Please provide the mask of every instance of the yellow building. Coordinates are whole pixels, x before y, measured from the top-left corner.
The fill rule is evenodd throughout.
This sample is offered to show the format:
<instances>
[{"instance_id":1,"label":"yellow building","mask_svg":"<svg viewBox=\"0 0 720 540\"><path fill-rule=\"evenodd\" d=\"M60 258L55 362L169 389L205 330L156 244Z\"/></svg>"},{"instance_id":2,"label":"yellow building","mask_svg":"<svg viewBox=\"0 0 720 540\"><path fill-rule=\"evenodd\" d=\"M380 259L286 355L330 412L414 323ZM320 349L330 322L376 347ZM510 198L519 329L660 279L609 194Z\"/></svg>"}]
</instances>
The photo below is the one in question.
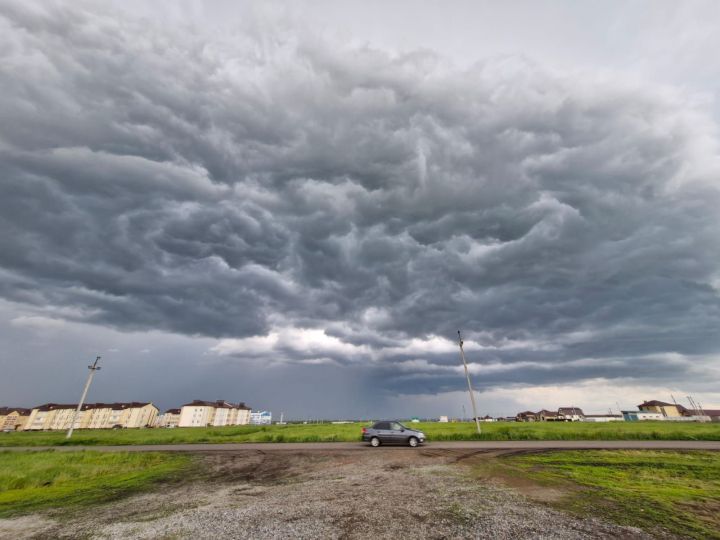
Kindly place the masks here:
<instances>
[{"instance_id":1,"label":"yellow building","mask_svg":"<svg viewBox=\"0 0 720 540\"><path fill-rule=\"evenodd\" d=\"M213 402L211 401L195 400L193 402L183 405L181 409L178 427L197 427L216 426L245 425L250 423L250 415L251 409L243 403L235 404L221 400Z\"/></svg>"},{"instance_id":2,"label":"yellow building","mask_svg":"<svg viewBox=\"0 0 720 540\"><path fill-rule=\"evenodd\" d=\"M639 411L646 412L660 413L665 417L681 417L682 416L681 406L676 405L655 400L650 400L638 405Z\"/></svg>"},{"instance_id":3,"label":"yellow building","mask_svg":"<svg viewBox=\"0 0 720 540\"><path fill-rule=\"evenodd\" d=\"M0 407L0 431L22 431L25 427L30 415L31 410L23 408Z\"/></svg>"},{"instance_id":4,"label":"yellow building","mask_svg":"<svg viewBox=\"0 0 720 540\"><path fill-rule=\"evenodd\" d=\"M158 413L158 409L151 403L145 402L130 402L128 403L104 403L84 404L75 421L74 429L106 429L115 427L134 428L152 426ZM48 403L35 408L30 413L25 430L65 430L69 429L78 404L62 404Z\"/></svg>"}]
</instances>

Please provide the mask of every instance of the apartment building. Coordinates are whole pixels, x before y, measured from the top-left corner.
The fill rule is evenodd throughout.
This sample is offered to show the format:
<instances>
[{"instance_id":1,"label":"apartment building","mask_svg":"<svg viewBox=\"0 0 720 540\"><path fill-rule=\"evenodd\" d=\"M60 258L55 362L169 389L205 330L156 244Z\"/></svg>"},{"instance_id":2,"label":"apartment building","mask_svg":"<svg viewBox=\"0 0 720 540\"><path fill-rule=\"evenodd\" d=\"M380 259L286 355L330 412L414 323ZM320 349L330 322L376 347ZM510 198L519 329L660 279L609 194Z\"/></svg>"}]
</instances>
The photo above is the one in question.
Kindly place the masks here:
<instances>
[{"instance_id":1,"label":"apartment building","mask_svg":"<svg viewBox=\"0 0 720 540\"><path fill-rule=\"evenodd\" d=\"M181 409L177 408L173 409L169 409L156 417L155 427L172 428L178 427L181 413Z\"/></svg>"},{"instance_id":2,"label":"apartment building","mask_svg":"<svg viewBox=\"0 0 720 540\"><path fill-rule=\"evenodd\" d=\"M0 431L20 431L24 429L30 414L31 410L24 408L0 407Z\"/></svg>"},{"instance_id":3,"label":"apartment building","mask_svg":"<svg viewBox=\"0 0 720 540\"><path fill-rule=\"evenodd\" d=\"M182 406L178 426L181 427L195 427L218 426L243 425L250 423L250 415L251 409L242 402L238 404L231 403L223 400L211 401L195 400Z\"/></svg>"},{"instance_id":4,"label":"apartment building","mask_svg":"<svg viewBox=\"0 0 720 540\"><path fill-rule=\"evenodd\" d=\"M148 427L154 425L159 410L150 402L135 402L121 403L97 403L84 405L82 411L82 420L79 428L104 429L116 427L133 428Z\"/></svg>"},{"instance_id":5,"label":"apartment building","mask_svg":"<svg viewBox=\"0 0 720 540\"><path fill-rule=\"evenodd\" d=\"M153 425L159 410L150 402L130 402L128 403L98 403L84 404L75 421L74 429L106 429L115 427L130 428L138 428ZM25 426L25 430L68 430L73 418L78 404L64 404L48 403L32 409Z\"/></svg>"}]
</instances>

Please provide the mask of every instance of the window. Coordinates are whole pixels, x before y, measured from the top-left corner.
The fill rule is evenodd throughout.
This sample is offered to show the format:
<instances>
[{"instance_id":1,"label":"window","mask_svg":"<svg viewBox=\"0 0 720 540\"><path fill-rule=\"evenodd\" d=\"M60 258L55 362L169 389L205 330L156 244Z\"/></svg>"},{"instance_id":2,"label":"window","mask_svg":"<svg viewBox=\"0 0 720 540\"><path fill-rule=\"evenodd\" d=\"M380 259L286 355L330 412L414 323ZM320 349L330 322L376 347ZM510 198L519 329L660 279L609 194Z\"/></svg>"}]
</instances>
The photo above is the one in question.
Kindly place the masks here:
<instances>
[{"instance_id":1,"label":"window","mask_svg":"<svg viewBox=\"0 0 720 540\"><path fill-rule=\"evenodd\" d=\"M404 429L403 428L400 424L396 422L392 422L390 425L390 429L399 431L400 430Z\"/></svg>"},{"instance_id":2,"label":"window","mask_svg":"<svg viewBox=\"0 0 720 540\"><path fill-rule=\"evenodd\" d=\"M379 422L375 424L373 428L379 430L386 430L390 429L390 424L387 422Z\"/></svg>"}]
</instances>

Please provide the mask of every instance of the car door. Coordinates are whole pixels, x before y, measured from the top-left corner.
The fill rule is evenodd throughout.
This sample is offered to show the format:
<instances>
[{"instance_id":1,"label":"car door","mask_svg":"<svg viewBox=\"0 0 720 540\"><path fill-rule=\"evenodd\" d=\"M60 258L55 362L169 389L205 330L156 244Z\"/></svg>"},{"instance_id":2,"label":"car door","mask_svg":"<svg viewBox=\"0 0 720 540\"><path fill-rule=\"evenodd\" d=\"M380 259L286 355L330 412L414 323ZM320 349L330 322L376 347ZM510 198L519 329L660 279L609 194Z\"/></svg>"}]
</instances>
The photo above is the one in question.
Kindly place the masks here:
<instances>
[{"instance_id":1,"label":"car door","mask_svg":"<svg viewBox=\"0 0 720 540\"><path fill-rule=\"evenodd\" d=\"M375 435L379 438L381 442L385 443L392 442L390 426L390 422L378 422L374 427Z\"/></svg>"},{"instance_id":2,"label":"car door","mask_svg":"<svg viewBox=\"0 0 720 540\"><path fill-rule=\"evenodd\" d=\"M389 438L390 442L395 443L399 443L404 442L405 437L404 428L397 422L390 422Z\"/></svg>"}]
</instances>

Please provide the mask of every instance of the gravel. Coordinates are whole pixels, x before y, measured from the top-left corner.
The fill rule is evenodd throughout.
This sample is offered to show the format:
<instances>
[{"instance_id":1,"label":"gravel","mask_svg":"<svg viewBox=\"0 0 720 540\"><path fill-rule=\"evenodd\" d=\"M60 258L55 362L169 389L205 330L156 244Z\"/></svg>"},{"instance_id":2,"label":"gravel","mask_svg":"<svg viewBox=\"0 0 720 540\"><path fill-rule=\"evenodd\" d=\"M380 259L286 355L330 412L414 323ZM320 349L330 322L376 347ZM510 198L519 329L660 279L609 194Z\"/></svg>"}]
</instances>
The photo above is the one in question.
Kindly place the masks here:
<instances>
[{"instance_id":1,"label":"gravel","mask_svg":"<svg viewBox=\"0 0 720 540\"><path fill-rule=\"evenodd\" d=\"M513 489L478 481L464 464L468 451L384 448L368 450L277 453L257 451L205 455L200 458L197 476L159 490L84 511L70 521L52 520L40 515L34 525L23 518L25 527L15 527L14 538L92 538L96 539L217 538L347 538L376 537L535 539L650 538L648 533L595 519L574 517L527 498ZM0 534L4 526L11 527L13 520L0 520Z\"/></svg>"}]
</instances>

